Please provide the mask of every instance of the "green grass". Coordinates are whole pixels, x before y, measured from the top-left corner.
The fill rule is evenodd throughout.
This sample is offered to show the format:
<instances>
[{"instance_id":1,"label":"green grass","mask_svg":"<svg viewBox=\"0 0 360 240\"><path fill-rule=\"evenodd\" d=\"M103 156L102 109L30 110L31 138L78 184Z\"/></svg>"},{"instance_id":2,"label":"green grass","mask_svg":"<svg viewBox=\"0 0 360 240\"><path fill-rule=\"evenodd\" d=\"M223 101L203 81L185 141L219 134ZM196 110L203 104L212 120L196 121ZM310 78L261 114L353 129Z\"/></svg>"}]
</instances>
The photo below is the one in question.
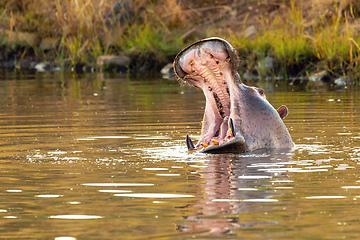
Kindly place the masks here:
<instances>
[{"instance_id":1,"label":"green grass","mask_svg":"<svg viewBox=\"0 0 360 240\"><path fill-rule=\"evenodd\" d=\"M357 70L359 69L360 47L360 36L356 35L355 26L350 26L348 22L349 17L345 11L344 15L337 15L324 19L319 15L314 24L306 27L305 22L309 19L305 19L302 9L296 6L292 0L289 8L285 14L281 16L277 16L272 20L264 19L260 22L262 27L255 38L248 40L239 35L230 34L230 39L234 39L235 44L240 50L241 57L245 62L245 68L249 70L256 69L260 75L269 74L259 64L265 57L269 56L275 58L279 65L278 74L292 74L294 75L299 73L291 73L291 69L312 69L312 71L317 71L325 69L334 75L342 75L347 74L356 79L360 76Z\"/></svg>"},{"instance_id":2,"label":"green grass","mask_svg":"<svg viewBox=\"0 0 360 240\"><path fill-rule=\"evenodd\" d=\"M167 55L171 55L176 54L183 44L179 34L167 32L161 28L153 28L149 23L145 23L129 26L126 32L127 34L123 35L114 45L120 49L120 51L124 51L128 54L137 54L143 56L155 55L157 59L164 59Z\"/></svg>"},{"instance_id":3,"label":"green grass","mask_svg":"<svg viewBox=\"0 0 360 240\"><path fill-rule=\"evenodd\" d=\"M305 29L302 23L302 12L295 7L294 2L292 2L289 16L286 20L279 17L276 17L271 24L267 24L263 23L265 31L258 37L257 42L262 42L270 46L271 52L272 55L277 58L280 62L288 64L297 64L301 62L303 56L308 56L311 50L308 43L308 39L305 33Z\"/></svg>"}]
</instances>

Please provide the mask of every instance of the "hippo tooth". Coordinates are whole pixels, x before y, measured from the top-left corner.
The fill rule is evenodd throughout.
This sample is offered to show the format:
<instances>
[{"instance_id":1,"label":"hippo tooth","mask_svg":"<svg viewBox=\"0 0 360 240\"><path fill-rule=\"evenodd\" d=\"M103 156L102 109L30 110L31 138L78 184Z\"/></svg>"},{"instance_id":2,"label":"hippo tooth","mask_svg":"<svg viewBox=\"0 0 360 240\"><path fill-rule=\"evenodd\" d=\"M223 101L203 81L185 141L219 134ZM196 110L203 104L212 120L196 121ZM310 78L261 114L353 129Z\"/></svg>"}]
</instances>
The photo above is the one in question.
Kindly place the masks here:
<instances>
[{"instance_id":1,"label":"hippo tooth","mask_svg":"<svg viewBox=\"0 0 360 240\"><path fill-rule=\"evenodd\" d=\"M205 148L209 146L208 144L202 142L201 145Z\"/></svg>"},{"instance_id":2,"label":"hippo tooth","mask_svg":"<svg viewBox=\"0 0 360 240\"><path fill-rule=\"evenodd\" d=\"M195 148L195 147L190 137L189 136L188 134L186 137L186 143L189 151L190 150L194 150Z\"/></svg>"},{"instance_id":3,"label":"hippo tooth","mask_svg":"<svg viewBox=\"0 0 360 240\"><path fill-rule=\"evenodd\" d=\"M234 124L232 118L229 119L231 131L233 137L235 137L235 131Z\"/></svg>"},{"instance_id":4,"label":"hippo tooth","mask_svg":"<svg viewBox=\"0 0 360 240\"><path fill-rule=\"evenodd\" d=\"M219 145L219 141L215 140L216 139L211 139L211 141L212 141L214 145Z\"/></svg>"}]
</instances>

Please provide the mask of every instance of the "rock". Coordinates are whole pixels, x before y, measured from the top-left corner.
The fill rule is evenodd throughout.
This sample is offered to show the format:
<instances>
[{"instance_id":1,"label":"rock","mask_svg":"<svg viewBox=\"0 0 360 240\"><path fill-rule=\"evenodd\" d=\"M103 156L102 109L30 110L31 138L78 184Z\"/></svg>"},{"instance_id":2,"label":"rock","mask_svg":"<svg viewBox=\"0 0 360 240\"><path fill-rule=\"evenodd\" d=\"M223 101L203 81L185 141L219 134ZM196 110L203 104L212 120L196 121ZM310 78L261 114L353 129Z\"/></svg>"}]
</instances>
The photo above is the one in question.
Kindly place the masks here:
<instances>
[{"instance_id":1,"label":"rock","mask_svg":"<svg viewBox=\"0 0 360 240\"><path fill-rule=\"evenodd\" d=\"M126 72L128 68L128 64L129 64L131 59L129 57L125 56L105 55L101 56L100 55L97 59L96 64L102 71L111 71L115 70L118 72Z\"/></svg>"},{"instance_id":2,"label":"rock","mask_svg":"<svg viewBox=\"0 0 360 240\"><path fill-rule=\"evenodd\" d=\"M312 74L308 76L308 79L307 86L311 88L323 87L325 84L329 79L328 72L325 70L315 73Z\"/></svg>"},{"instance_id":3,"label":"rock","mask_svg":"<svg viewBox=\"0 0 360 240\"><path fill-rule=\"evenodd\" d=\"M168 63L168 64L164 66L161 70L161 74L172 74L176 73L174 71L173 65L172 63Z\"/></svg>"},{"instance_id":4,"label":"rock","mask_svg":"<svg viewBox=\"0 0 360 240\"><path fill-rule=\"evenodd\" d=\"M340 77L334 80L334 85L339 86L345 86L350 84L351 82L351 80L347 77Z\"/></svg>"},{"instance_id":5,"label":"rock","mask_svg":"<svg viewBox=\"0 0 360 240\"><path fill-rule=\"evenodd\" d=\"M39 44L40 40L37 34L36 33L22 32L17 32L8 30L0 29L0 39L2 39L2 42L7 42L9 45L14 44L12 45L29 46L35 46Z\"/></svg>"},{"instance_id":6,"label":"rock","mask_svg":"<svg viewBox=\"0 0 360 240\"><path fill-rule=\"evenodd\" d=\"M51 64L50 64L46 62L41 62L37 64L36 64L34 68L38 71L42 72L43 71L48 71L52 70L52 68Z\"/></svg>"},{"instance_id":7,"label":"rock","mask_svg":"<svg viewBox=\"0 0 360 240\"><path fill-rule=\"evenodd\" d=\"M318 72L313 74L308 77L310 81L316 82L319 81L326 81L328 77L328 72L325 70Z\"/></svg>"},{"instance_id":8,"label":"rock","mask_svg":"<svg viewBox=\"0 0 360 240\"><path fill-rule=\"evenodd\" d=\"M161 72L162 76L162 78L170 80L174 80L176 79L175 74L175 70L174 72L173 64L171 63L169 63L163 67L160 72Z\"/></svg>"},{"instance_id":9,"label":"rock","mask_svg":"<svg viewBox=\"0 0 360 240\"><path fill-rule=\"evenodd\" d=\"M42 38L40 42L39 48L43 50L48 50L55 49L58 45L59 41L60 40L56 38L46 37L47 38Z\"/></svg>"},{"instance_id":10,"label":"rock","mask_svg":"<svg viewBox=\"0 0 360 240\"><path fill-rule=\"evenodd\" d=\"M96 64L101 67L108 64L121 65L126 65L130 62L130 58L126 56L122 56L108 55L102 55L104 56L99 56L97 59Z\"/></svg>"},{"instance_id":11,"label":"rock","mask_svg":"<svg viewBox=\"0 0 360 240\"><path fill-rule=\"evenodd\" d=\"M346 82L344 78L339 78L335 80L334 79L334 84L337 86L345 86L346 84Z\"/></svg>"},{"instance_id":12,"label":"rock","mask_svg":"<svg viewBox=\"0 0 360 240\"><path fill-rule=\"evenodd\" d=\"M257 32L257 31L254 25L252 25L248 27L244 30L243 34L246 39L250 39L256 36Z\"/></svg>"}]
</instances>

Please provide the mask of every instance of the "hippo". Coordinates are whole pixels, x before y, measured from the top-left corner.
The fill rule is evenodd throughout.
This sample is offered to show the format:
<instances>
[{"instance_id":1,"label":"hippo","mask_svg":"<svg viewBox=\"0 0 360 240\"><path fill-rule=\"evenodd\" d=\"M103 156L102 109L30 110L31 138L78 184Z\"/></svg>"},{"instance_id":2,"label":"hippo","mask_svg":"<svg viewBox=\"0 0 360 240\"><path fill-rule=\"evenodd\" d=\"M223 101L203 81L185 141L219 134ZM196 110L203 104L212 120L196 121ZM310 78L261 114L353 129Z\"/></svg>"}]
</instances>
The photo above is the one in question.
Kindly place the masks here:
<instances>
[{"instance_id":1,"label":"hippo","mask_svg":"<svg viewBox=\"0 0 360 240\"><path fill-rule=\"evenodd\" d=\"M239 153L262 149L284 148L289 149L293 148L294 144L290 135L282 119L287 116L288 110L286 106L282 106L276 110L267 100L263 89L255 87L248 86L242 83L238 72L239 60L236 50L226 40L216 37L212 37L198 41L182 50L174 59L174 69L176 77L179 81L201 89L205 95L206 105L202 123L201 134L200 140L195 146L188 135L186 137L187 146L189 151L197 151L205 153Z\"/></svg>"}]
</instances>

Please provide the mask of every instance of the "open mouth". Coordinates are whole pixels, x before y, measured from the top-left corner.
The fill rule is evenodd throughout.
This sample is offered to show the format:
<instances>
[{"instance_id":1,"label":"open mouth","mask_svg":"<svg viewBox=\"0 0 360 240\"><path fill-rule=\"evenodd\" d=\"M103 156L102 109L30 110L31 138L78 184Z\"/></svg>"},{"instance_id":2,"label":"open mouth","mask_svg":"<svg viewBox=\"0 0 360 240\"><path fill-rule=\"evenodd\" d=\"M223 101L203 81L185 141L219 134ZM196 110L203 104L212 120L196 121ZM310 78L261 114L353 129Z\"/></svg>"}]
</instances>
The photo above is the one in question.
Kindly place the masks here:
<instances>
[{"instance_id":1,"label":"open mouth","mask_svg":"<svg viewBox=\"0 0 360 240\"><path fill-rule=\"evenodd\" d=\"M199 88L203 90L206 100L206 107L203 122L201 138L198 144L195 147L189 137L187 137L188 148L201 149L206 148L210 145L221 145L235 137L234 123L230 116L231 112L231 104L232 86L236 80L234 70L236 71L238 62L238 58L230 44L224 40L215 38L211 38L200 41L181 51L175 59L174 66L177 77L182 81Z\"/></svg>"},{"instance_id":2,"label":"open mouth","mask_svg":"<svg viewBox=\"0 0 360 240\"><path fill-rule=\"evenodd\" d=\"M236 153L255 150L261 148L292 148L294 145L290 135L282 119L286 116L288 112L286 106L282 106L277 110L267 101L264 90L260 88L247 86L241 82L239 74L237 71L239 60L235 50L227 41L219 38L208 38L197 42L186 48L177 55L174 61L175 76L181 81L202 89L206 99L206 105L202 125L201 136L199 141L195 146L188 135L186 141L189 150L200 150L200 152L217 153L222 153L229 152Z\"/></svg>"}]
</instances>

